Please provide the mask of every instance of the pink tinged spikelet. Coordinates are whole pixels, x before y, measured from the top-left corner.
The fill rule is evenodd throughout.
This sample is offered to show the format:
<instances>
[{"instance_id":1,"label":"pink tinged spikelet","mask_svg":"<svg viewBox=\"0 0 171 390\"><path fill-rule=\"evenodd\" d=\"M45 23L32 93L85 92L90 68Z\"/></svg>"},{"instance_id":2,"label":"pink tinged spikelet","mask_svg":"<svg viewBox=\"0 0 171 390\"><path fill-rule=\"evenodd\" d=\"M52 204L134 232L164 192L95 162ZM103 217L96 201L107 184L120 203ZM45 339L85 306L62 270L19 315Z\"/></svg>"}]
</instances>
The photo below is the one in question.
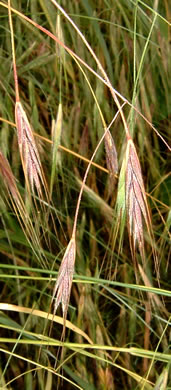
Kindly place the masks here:
<instances>
[{"instance_id":1,"label":"pink tinged spikelet","mask_svg":"<svg viewBox=\"0 0 171 390\"><path fill-rule=\"evenodd\" d=\"M25 111L24 111L20 102L17 102L15 108L15 115L17 131L18 141L21 158L23 166L24 172L30 183L33 192L35 186L39 194L41 192L41 182L42 180L41 165L38 152L33 135L32 130L28 121Z\"/></svg>"},{"instance_id":2,"label":"pink tinged spikelet","mask_svg":"<svg viewBox=\"0 0 171 390\"><path fill-rule=\"evenodd\" d=\"M110 175L114 176L113 175L118 173L118 164L117 153L114 141L110 132L111 131L108 131L105 136L104 140L105 144L106 156L106 161L107 167L109 171Z\"/></svg>"},{"instance_id":3,"label":"pink tinged spikelet","mask_svg":"<svg viewBox=\"0 0 171 390\"><path fill-rule=\"evenodd\" d=\"M137 244L138 246L142 257L144 257L144 244L143 225L142 216L148 226L148 216L146 199L145 190L142 177L141 169L138 157L132 140L129 139L127 149L127 157L126 180L126 199L128 222L128 226L130 237L131 248L134 254Z\"/></svg>"},{"instance_id":4,"label":"pink tinged spikelet","mask_svg":"<svg viewBox=\"0 0 171 390\"><path fill-rule=\"evenodd\" d=\"M59 271L58 277L54 288L53 297L55 300L54 309L54 313L56 313L56 311L60 303L62 304L63 315L66 316L69 302L71 289L74 270L76 251L76 247L75 238L71 238L66 250L60 266Z\"/></svg>"}]
</instances>

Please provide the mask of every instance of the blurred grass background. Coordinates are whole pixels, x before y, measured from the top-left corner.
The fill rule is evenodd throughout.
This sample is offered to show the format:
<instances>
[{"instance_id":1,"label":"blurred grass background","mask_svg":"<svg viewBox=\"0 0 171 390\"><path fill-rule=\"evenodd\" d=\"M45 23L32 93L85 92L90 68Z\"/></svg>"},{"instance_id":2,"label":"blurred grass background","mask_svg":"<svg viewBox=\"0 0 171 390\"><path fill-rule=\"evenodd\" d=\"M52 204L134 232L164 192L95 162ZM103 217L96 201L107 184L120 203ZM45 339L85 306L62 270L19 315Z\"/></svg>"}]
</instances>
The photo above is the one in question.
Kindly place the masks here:
<instances>
[{"instance_id":1,"label":"blurred grass background","mask_svg":"<svg viewBox=\"0 0 171 390\"><path fill-rule=\"evenodd\" d=\"M169 231L171 219L169 208L170 198L169 151L167 147L145 121L134 110L134 119L130 115L130 107L126 105L124 112L131 129L141 165L152 217L154 241L160 264L160 289L157 283L154 268L154 261L148 236L145 229L146 257L146 269L139 268L139 285L134 289L130 286L135 283L135 265L132 260L126 229L120 251L120 235L115 233L119 228L116 216L117 178L112 181L108 173L92 166L87 181L80 209L77 236L76 276L72 290L68 319L88 336L94 344L103 346L103 350L99 349L77 348L86 341L79 331L66 333L66 346L64 354L66 362L62 363L64 380L63 387L67 389L75 388L88 389L169 389L169 294L164 291L169 289ZM1 302L48 312L51 308L51 301L54 283L49 276L55 277L63 254L71 235L77 199L87 163L68 152L75 152L89 160L103 132L98 110L87 83L80 69L68 53L47 36L13 12L13 18L20 97L34 131L46 179L52 193L52 211L57 231L51 221L47 226L42 210L32 210L24 180L18 148L16 129L6 121L14 122L15 95L12 64L11 42L7 8L0 1L0 149L7 158L17 181L18 188L25 202L35 230L39 232L43 255L46 259L47 269L35 256L21 228L2 184L0 190L0 250ZM156 128L169 143L170 114L170 75L169 70L170 51L169 6L167 1L118 1L62 0L61 5L83 33L106 71L115 89L131 103L135 93L135 106ZM0 315L1 389L56 389L58 372L56 376L53 370L56 357L56 346L48 344L51 338L57 342L61 336L61 326L54 322L49 336L50 322L38 315L27 314L22 310L17 312L1 310ZM12 0L11 6L55 34L93 69L98 72L97 66L77 33L49 0ZM117 109L106 86L87 70L84 70L94 91L106 122L110 123ZM125 136L121 120L119 116L111 130L117 149L120 169L125 153ZM106 169L105 151L103 143L96 155L95 162ZM151 302L149 296L150 286L155 288L155 297ZM39 354L39 347L44 335L47 339ZM144 52L154 18L155 22L148 44ZM43 233L46 229L48 236L48 246ZM147 285L147 293L139 286ZM131 348L137 348L136 354L131 353ZM69 151L61 150L60 145L66 147ZM130 348L130 352L123 352L123 348ZM62 114L59 127L59 109ZM12 351L19 356L12 358ZM107 350L115 346L117 351ZM53 139L53 147L48 141Z\"/></svg>"}]
</instances>

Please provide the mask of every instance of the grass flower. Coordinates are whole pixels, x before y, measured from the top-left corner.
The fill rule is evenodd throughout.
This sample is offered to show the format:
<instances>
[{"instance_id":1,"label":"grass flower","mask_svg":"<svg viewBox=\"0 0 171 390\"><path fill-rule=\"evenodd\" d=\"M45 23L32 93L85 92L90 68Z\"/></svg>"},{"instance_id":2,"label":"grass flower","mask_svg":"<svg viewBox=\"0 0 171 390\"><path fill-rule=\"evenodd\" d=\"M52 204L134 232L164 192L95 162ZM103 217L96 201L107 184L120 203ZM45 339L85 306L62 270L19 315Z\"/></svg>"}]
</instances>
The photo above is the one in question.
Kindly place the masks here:
<instances>
[{"instance_id":1,"label":"grass flower","mask_svg":"<svg viewBox=\"0 0 171 390\"><path fill-rule=\"evenodd\" d=\"M111 135L110 131L108 131L105 136L104 140L106 153L106 159L107 167L109 171L111 176L112 176L118 173L118 164L117 153L114 141Z\"/></svg>"},{"instance_id":2,"label":"grass flower","mask_svg":"<svg viewBox=\"0 0 171 390\"><path fill-rule=\"evenodd\" d=\"M54 288L53 297L55 300L54 309L54 313L55 313L60 303L62 304L62 308L64 317L66 316L69 302L72 283L73 276L74 272L74 268L76 251L76 247L75 238L71 238L66 250L60 266L59 271L58 277Z\"/></svg>"},{"instance_id":3,"label":"grass flower","mask_svg":"<svg viewBox=\"0 0 171 390\"><path fill-rule=\"evenodd\" d=\"M41 186L44 182L42 174L41 164L37 147L33 135L31 127L28 120L25 112L20 102L16 102L15 111L15 115L17 131L18 141L20 153L21 158L24 172L27 184L30 184L32 192L36 187L38 194L42 195Z\"/></svg>"},{"instance_id":4,"label":"grass flower","mask_svg":"<svg viewBox=\"0 0 171 390\"><path fill-rule=\"evenodd\" d=\"M142 258L144 258L144 244L143 221L143 217L145 221L148 228L149 224L149 221L147 205L145 190L141 170L141 168L135 147L132 140L128 140L127 153L126 178L126 202L127 212L128 228L129 232L131 249L134 255L137 244L138 245Z\"/></svg>"}]
</instances>

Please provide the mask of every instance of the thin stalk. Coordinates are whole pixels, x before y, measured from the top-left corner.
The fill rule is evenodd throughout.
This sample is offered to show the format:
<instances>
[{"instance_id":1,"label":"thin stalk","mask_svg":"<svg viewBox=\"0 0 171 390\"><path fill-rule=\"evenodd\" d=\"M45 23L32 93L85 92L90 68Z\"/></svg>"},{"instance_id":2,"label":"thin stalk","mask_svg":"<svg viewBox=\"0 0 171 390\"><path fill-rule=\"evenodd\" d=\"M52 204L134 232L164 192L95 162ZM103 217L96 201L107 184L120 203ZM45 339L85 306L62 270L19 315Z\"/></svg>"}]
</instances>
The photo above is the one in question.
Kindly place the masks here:
<instances>
[{"instance_id":1,"label":"thin stalk","mask_svg":"<svg viewBox=\"0 0 171 390\"><path fill-rule=\"evenodd\" d=\"M90 160L85 173L80 191L77 203L75 215L73 229L72 234L72 238L76 239L75 238L76 230L78 217L79 209L83 192L85 183L87 178L88 173L93 160L97 152L97 151L110 128L116 119L119 113L122 111L118 110L108 127L106 129L103 135L97 145ZM121 109L122 109L125 103L123 103L121 107Z\"/></svg>"},{"instance_id":2,"label":"thin stalk","mask_svg":"<svg viewBox=\"0 0 171 390\"><path fill-rule=\"evenodd\" d=\"M134 49L133 64L133 81L135 85L136 77L136 37L137 21L137 12L138 4L138 0L136 0L135 8L134 17L134 42L133 40L134 44Z\"/></svg>"},{"instance_id":3,"label":"thin stalk","mask_svg":"<svg viewBox=\"0 0 171 390\"><path fill-rule=\"evenodd\" d=\"M13 68L14 78L15 88L16 102L18 102L20 101L19 94L18 79L16 65L15 49L14 36L13 27L11 11L11 2L12 1L8 0L8 7L9 21L11 36L12 55L13 61Z\"/></svg>"},{"instance_id":4,"label":"thin stalk","mask_svg":"<svg viewBox=\"0 0 171 390\"><path fill-rule=\"evenodd\" d=\"M156 21L157 16L155 13L155 16L154 16L150 30L145 44L141 58L137 73L137 76L136 73L136 45L135 38L134 39L134 86L132 100L132 104L134 107L137 95L138 83L140 79L140 73L141 75L144 60L148 45L149 44L153 29ZM132 107L131 106L130 117L130 124L131 134L133 134L134 113L134 111ZM140 0L137 0L136 5L136 9L137 11L138 1ZM136 32L134 32L134 37L137 37L136 36ZM135 15L135 21L136 19L136 13ZM136 26L136 24L134 27L135 30Z\"/></svg>"}]
</instances>

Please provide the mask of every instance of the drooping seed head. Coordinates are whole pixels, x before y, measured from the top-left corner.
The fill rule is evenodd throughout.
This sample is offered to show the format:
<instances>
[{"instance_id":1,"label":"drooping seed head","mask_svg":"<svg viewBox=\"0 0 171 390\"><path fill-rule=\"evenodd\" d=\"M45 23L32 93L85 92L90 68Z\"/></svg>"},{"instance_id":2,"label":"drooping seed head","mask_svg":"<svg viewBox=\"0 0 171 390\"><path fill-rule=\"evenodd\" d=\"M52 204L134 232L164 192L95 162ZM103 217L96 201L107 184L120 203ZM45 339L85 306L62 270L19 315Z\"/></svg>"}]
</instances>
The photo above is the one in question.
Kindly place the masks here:
<instances>
[{"instance_id":1,"label":"drooping seed head","mask_svg":"<svg viewBox=\"0 0 171 390\"><path fill-rule=\"evenodd\" d=\"M15 111L15 115L17 131L18 141L21 158L23 166L24 174L25 174L27 183L29 182L32 190L34 193L34 187L36 188L38 193L41 193L41 182L43 182L42 178L41 165L39 155L35 141L33 135L31 127L28 120L25 112L20 102L16 102Z\"/></svg>"},{"instance_id":2,"label":"drooping seed head","mask_svg":"<svg viewBox=\"0 0 171 390\"><path fill-rule=\"evenodd\" d=\"M65 316L67 313L68 306L69 302L71 289L74 270L76 251L76 247L75 238L72 238L69 243L67 247L63 258L60 266L58 275L56 283L54 288L53 297L55 300L54 309L54 313L55 313L60 303L62 304L63 315Z\"/></svg>"},{"instance_id":3,"label":"drooping seed head","mask_svg":"<svg viewBox=\"0 0 171 390\"><path fill-rule=\"evenodd\" d=\"M126 178L126 204L127 210L128 228L130 236L131 248L134 254L135 253L136 245L138 245L140 252L142 257L144 257L144 245L143 222L143 217L148 226L148 217L147 204L145 190L142 176L140 163L132 140L129 140L127 147L127 155Z\"/></svg>"}]
</instances>

